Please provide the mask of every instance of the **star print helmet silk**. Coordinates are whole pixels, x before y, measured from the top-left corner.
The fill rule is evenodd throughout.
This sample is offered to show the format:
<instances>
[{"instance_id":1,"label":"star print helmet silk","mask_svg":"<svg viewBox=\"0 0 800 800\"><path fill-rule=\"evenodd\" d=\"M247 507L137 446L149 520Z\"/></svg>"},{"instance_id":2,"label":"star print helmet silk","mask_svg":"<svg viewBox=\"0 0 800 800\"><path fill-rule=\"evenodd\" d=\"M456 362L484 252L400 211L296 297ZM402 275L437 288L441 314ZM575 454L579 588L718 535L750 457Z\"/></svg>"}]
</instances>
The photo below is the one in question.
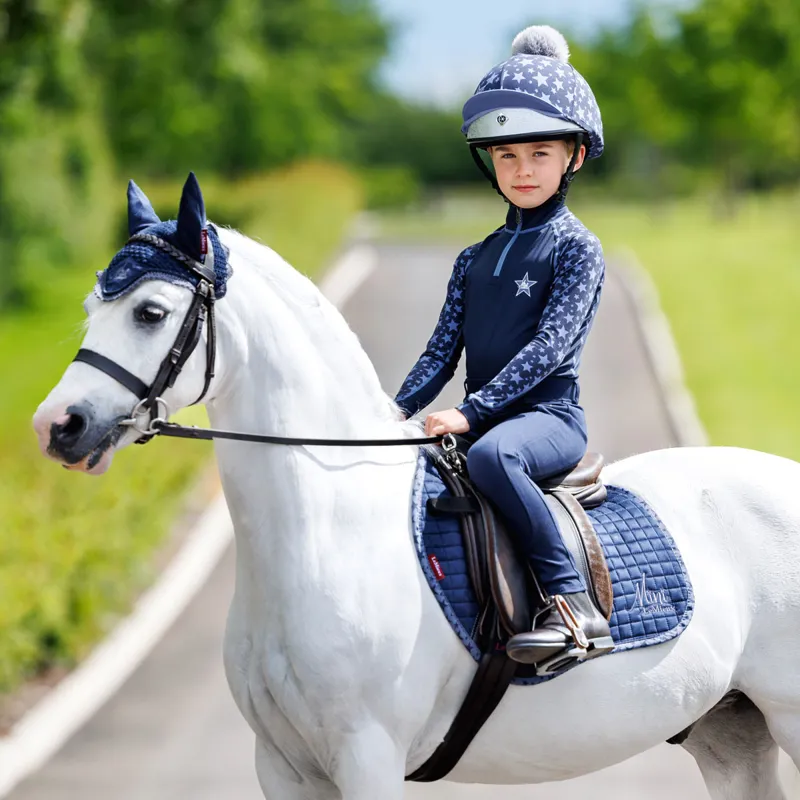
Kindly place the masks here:
<instances>
[{"instance_id":1,"label":"star print helmet silk","mask_svg":"<svg viewBox=\"0 0 800 800\"><path fill-rule=\"evenodd\" d=\"M600 157L604 148L602 121L599 107L592 91L585 79L568 63L569 49L566 40L559 32L548 26L532 26L519 33L512 43L512 56L489 71L480 82L472 97L464 104L462 132L471 146L482 147L503 142L524 141L582 134L588 158Z\"/></svg>"}]
</instances>

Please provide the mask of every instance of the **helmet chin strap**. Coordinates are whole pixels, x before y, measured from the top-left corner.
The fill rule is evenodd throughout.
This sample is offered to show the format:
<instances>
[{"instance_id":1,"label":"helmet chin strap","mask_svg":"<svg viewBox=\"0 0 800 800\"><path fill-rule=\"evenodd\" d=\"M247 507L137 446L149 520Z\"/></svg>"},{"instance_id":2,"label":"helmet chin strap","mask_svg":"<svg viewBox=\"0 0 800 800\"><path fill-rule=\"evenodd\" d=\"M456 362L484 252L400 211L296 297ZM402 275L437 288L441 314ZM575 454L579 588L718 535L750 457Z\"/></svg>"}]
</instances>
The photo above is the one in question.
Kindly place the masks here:
<instances>
[{"instance_id":1,"label":"helmet chin strap","mask_svg":"<svg viewBox=\"0 0 800 800\"><path fill-rule=\"evenodd\" d=\"M572 182L575 176L575 167L584 138L584 134L580 132L575 135L575 144L573 153L568 167L562 178L560 186L557 195L560 201L564 202Z\"/></svg>"},{"instance_id":2,"label":"helmet chin strap","mask_svg":"<svg viewBox=\"0 0 800 800\"><path fill-rule=\"evenodd\" d=\"M500 189L495 176L487 166L479 154L476 146L470 145L470 151L473 159L481 171L488 179L498 194L508 203L510 202Z\"/></svg>"},{"instance_id":3,"label":"helmet chin strap","mask_svg":"<svg viewBox=\"0 0 800 800\"><path fill-rule=\"evenodd\" d=\"M564 202L572 182L575 176L575 167L584 139L584 134L580 132L575 135L575 145L571 160L566 171L562 177L558 192L556 194L559 201ZM476 146L470 144L470 151L473 159L480 170L488 179L496 191L507 203L511 202L503 193L499 187L496 178L479 154Z\"/></svg>"}]
</instances>

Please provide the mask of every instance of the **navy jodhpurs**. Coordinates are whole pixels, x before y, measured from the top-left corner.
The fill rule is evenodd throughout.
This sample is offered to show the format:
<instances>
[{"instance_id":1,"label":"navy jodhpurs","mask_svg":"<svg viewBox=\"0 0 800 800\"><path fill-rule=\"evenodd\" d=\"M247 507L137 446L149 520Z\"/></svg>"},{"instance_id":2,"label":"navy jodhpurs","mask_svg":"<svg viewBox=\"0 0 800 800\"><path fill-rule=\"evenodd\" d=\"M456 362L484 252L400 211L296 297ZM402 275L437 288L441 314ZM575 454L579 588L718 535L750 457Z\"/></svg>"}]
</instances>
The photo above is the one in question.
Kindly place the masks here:
<instances>
[{"instance_id":1,"label":"navy jodhpurs","mask_svg":"<svg viewBox=\"0 0 800 800\"><path fill-rule=\"evenodd\" d=\"M534 481L548 478L571 469L579 462L586 452L587 436L583 409L576 403L561 400L542 404L498 422L485 433L468 432L464 437L474 442L468 451L467 462L469 475L478 488L490 499L507 521L522 551L530 560L537 576L550 595L586 591L585 583L561 537L557 524L547 505L542 492Z\"/></svg>"}]
</instances>

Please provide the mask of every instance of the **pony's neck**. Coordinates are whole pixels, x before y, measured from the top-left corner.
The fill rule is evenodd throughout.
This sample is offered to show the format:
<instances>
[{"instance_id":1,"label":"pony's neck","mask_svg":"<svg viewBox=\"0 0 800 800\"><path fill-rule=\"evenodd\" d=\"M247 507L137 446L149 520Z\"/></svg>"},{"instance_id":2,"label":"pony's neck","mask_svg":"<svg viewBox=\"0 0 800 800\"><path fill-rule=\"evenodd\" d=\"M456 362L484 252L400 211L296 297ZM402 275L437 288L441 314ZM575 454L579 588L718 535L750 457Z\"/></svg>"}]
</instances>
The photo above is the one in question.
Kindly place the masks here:
<instances>
[{"instance_id":1,"label":"pony's neck","mask_svg":"<svg viewBox=\"0 0 800 800\"><path fill-rule=\"evenodd\" d=\"M224 375L209 410L227 418L233 416L260 431L284 435L330 438L403 437L403 426L397 419L393 403L382 389L376 371L341 314L308 278L304 277L272 251L232 231L223 231L223 240L231 249L231 262L234 272L225 297L218 305L220 327L219 348Z\"/></svg>"},{"instance_id":2,"label":"pony's neck","mask_svg":"<svg viewBox=\"0 0 800 800\"><path fill-rule=\"evenodd\" d=\"M381 389L375 370L341 315L310 282L267 249L227 232L223 240L231 249L233 274L227 293L218 305L220 370L213 400L207 406L214 427L288 436L323 438L405 438L420 431L415 423L399 422L393 402ZM372 548L379 528L383 547L407 549L409 539L407 507L417 454L415 446L358 448L250 444L218 440L215 445L220 471L237 538L237 586L248 587L241 595L260 608L283 608L270 600L323 591L346 596L358 589L349 571L336 568L342 548L368 541Z\"/></svg>"}]
</instances>

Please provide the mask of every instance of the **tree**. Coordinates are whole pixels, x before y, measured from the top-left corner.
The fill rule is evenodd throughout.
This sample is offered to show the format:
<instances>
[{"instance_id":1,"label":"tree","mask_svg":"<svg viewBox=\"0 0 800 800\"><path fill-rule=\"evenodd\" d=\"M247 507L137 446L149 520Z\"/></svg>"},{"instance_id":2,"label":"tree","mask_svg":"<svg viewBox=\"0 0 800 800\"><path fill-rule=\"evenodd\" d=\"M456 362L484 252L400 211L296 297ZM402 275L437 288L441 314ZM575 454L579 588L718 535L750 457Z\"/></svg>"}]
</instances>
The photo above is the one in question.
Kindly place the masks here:
<instances>
[{"instance_id":1,"label":"tree","mask_svg":"<svg viewBox=\"0 0 800 800\"><path fill-rule=\"evenodd\" d=\"M723 176L730 189L766 185L800 176L800 6L793 0L705 0L694 7L676 12L664 24L642 7L626 27L603 35L577 54L576 65L585 72L600 100L607 126L610 162L619 168L649 152L653 164L688 164L701 171L710 167Z\"/></svg>"},{"instance_id":2,"label":"tree","mask_svg":"<svg viewBox=\"0 0 800 800\"><path fill-rule=\"evenodd\" d=\"M152 0L132 4L126 0L108 0L98 7L89 50L91 64L106 77L104 105L115 151L123 164L150 171L181 172L200 164L231 175L271 167L307 156L337 157L342 150L349 129L369 107L375 92L373 75L387 48L388 31L365 0Z\"/></svg>"},{"instance_id":3,"label":"tree","mask_svg":"<svg viewBox=\"0 0 800 800\"><path fill-rule=\"evenodd\" d=\"M361 124L354 129L347 151L354 162L367 166L407 167L423 182L429 184L450 184L482 179L473 165L464 137L460 131L462 121L460 114L422 106L415 106L393 96L379 97Z\"/></svg>"},{"instance_id":4,"label":"tree","mask_svg":"<svg viewBox=\"0 0 800 800\"><path fill-rule=\"evenodd\" d=\"M109 231L111 213L105 200L111 173L106 144L96 109L96 87L86 70L81 51L89 7L81 0L53 0L45 4L22 0L5 0L0 7L0 186L0 248L3 254L0 305L20 305L30 301L46 264L60 264L77 258Z\"/></svg>"}]
</instances>

